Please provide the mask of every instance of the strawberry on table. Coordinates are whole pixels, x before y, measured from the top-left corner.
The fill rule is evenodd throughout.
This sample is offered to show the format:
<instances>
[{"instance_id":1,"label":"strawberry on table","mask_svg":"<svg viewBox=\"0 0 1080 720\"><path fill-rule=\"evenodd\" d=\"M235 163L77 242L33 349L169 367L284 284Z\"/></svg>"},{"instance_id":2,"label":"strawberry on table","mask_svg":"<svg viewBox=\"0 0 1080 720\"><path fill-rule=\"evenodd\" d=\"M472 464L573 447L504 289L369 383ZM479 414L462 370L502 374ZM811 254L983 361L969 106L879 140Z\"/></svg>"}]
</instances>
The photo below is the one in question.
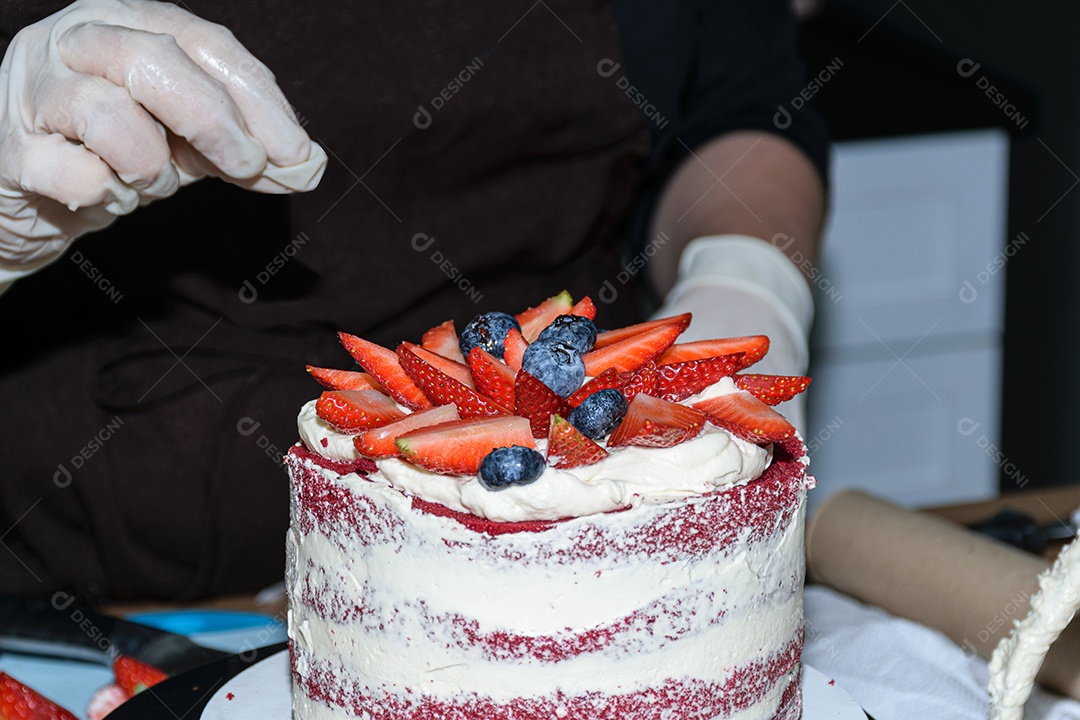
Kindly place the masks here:
<instances>
[{"instance_id":1,"label":"strawberry on table","mask_svg":"<svg viewBox=\"0 0 1080 720\"><path fill-rule=\"evenodd\" d=\"M651 360L655 360L671 347L681 332L679 325L665 323L598 349L594 349L583 356L587 376L595 377L608 368L613 367L622 372L636 371Z\"/></svg>"},{"instance_id":2,"label":"strawberry on table","mask_svg":"<svg viewBox=\"0 0 1080 720\"><path fill-rule=\"evenodd\" d=\"M745 440L761 445L788 440L796 435L795 429L782 415L747 391L741 391L719 396L695 403L693 407L704 412L712 423Z\"/></svg>"},{"instance_id":3,"label":"strawberry on table","mask_svg":"<svg viewBox=\"0 0 1080 720\"><path fill-rule=\"evenodd\" d=\"M365 372L351 371L318 367L306 365L307 372L324 387L333 390L358 390L367 389L384 391L384 389L373 376Z\"/></svg>"},{"instance_id":4,"label":"strawberry on table","mask_svg":"<svg viewBox=\"0 0 1080 720\"><path fill-rule=\"evenodd\" d=\"M418 466L437 473L475 475L483 459L495 448L515 445L536 449L528 419L507 414L503 416L463 419L411 431L398 437L396 443L399 451L405 459Z\"/></svg>"},{"instance_id":5,"label":"strawberry on table","mask_svg":"<svg viewBox=\"0 0 1080 720\"><path fill-rule=\"evenodd\" d=\"M767 353L769 346L769 338L764 335L724 338L676 344L665 351L658 359L658 364L662 365L740 353L744 353L740 370L757 362Z\"/></svg>"},{"instance_id":6,"label":"strawberry on table","mask_svg":"<svg viewBox=\"0 0 1080 720\"><path fill-rule=\"evenodd\" d=\"M609 453L601 446L581 433L567 420L558 414L552 414L550 418L548 437L547 458L549 464L558 469L566 469L593 464L607 457Z\"/></svg>"},{"instance_id":7,"label":"strawberry on table","mask_svg":"<svg viewBox=\"0 0 1080 720\"><path fill-rule=\"evenodd\" d=\"M75 715L31 689L6 673L0 672L0 720L77 720Z\"/></svg>"},{"instance_id":8,"label":"strawberry on table","mask_svg":"<svg viewBox=\"0 0 1080 720\"><path fill-rule=\"evenodd\" d=\"M128 700L130 696L116 683L111 683L95 691L88 702L85 713L88 720L103 720L114 710Z\"/></svg>"},{"instance_id":9,"label":"strawberry on table","mask_svg":"<svg viewBox=\"0 0 1080 720\"><path fill-rule=\"evenodd\" d=\"M378 391L370 390L343 390L339 391L324 391L316 403L316 414L335 429L342 433L351 434L388 424L405 416L392 398Z\"/></svg>"},{"instance_id":10,"label":"strawberry on table","mask_svg":"<svg viewBox=\"0 0 1080 720\"><path fill-rule=\"evenodd\" d=\"M628 445L651 447L670 447L695 437L701 432L707 419L704 413L696 409L639 393L630 404L626 416L608 440L608 445L612 447Z\"/></svg>"},{"instance_id":11,"label":"strawberry on table","mask_svg":"<svg viewBox=\"0 0 1080 720\"><path fill-rule=\"evenodd\" d=\"M168 678L168 674L157 668L128 656L120 655L113 661L113 670L117 685L130 697Z\"/></svg>"},{"instance_id":12,"label":"strawberry on table","mask_svg":"<svg viewBox=\"0 0 1080 720\"><path fill-rule=\"evenodd\" d=\"M433 405L456 404L461 418L512 414L509 409L449 376L433 366L407 347L400 346L398 356L402 367L409 377L420 389Z\"/></svg>"},{"instance_id":13,"label":"strawberry on table","mask_svg":"<svg viewBox=\"0 0 1080 720\"><path fill-rule=\"evenodd\" d=\"M770 375L763 374L739 374L734 376L735 384L740 388L749 392L759 399L769 405L776 405L791 399L806 390L811 381L810 377L802 376Z\"/></svg>"},{"instance_id":14,"label":"strawberry on table","mask_svg":"<svg viewBox=\"0 0 1080 720\"><path fill-rule=\"evenodd\" d=\"M657 369L658 373L657 396L673 402L678 402L698 393L717 382L723 377L732 375L742 366L744 354L740 353L660 365Z\"/></svg>"},{"instance_id":15,"label":"strawberry on table","mask_svg":"<svg viewBox=\"0 0 1080 720\"><path fill-rule=\"evenodd\" d=\"M478 391L502 405L509 408L514 407L514 397L515 371L504 362L499 360L482 348L476 346L471 350L468 360L468 365L472 375L475 387Z\"/></svg>"},{"instance_id":16,"label":"strawberry on table","mask_svg":"<svg viewBox=\"0 0 1080 720\"><path fill-rule=\"evenodd\" d=\"M432 404L421 390L408 376L399 363L397 354L388 349L348 333L340 332L339 338L345 348L361 367L377 379L379 383L384 386L388 394L403 405L413 410L430 408Z\"/></svg>"},{"instance_id":17,"label":"strawberry on table","mask_svg":"<svg viewBox=\"0 0 1080 720\"><path fill-rule=\"evenodd\" d=\"M409 431L460 419L456 406L451 404L412 413L392 423L366 431L353 439L355 449L365 456L375 459L399 456L396 439Z\"/></svg>"},{"instance_id":18,"label":"strawberry on table","mask_svg":"<svg viewBox=\"0 0 1080 720\"><path fill-rule=\"evenodd\" d=\"M465 359L460 346L458 333L453 320L448 320L430 329L423 334L421 341L422 347L449 359L464 364Z\"/></svg>"}]
</instances>

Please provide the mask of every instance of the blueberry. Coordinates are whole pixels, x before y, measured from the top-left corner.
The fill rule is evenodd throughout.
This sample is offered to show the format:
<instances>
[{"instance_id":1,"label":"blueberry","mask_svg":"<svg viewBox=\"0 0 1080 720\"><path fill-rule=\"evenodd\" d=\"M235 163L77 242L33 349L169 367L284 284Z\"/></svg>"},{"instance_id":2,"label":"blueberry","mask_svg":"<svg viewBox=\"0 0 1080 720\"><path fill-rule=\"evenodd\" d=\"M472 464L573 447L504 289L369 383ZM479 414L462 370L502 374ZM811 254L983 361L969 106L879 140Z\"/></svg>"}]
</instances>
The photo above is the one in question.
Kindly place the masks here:
<instances>
[{"instance_id":1,"label":"blueberry","mask_svg":"<svg viewBox=\"0 0 1080 720\"><path fill-rule=\"evenodd\" d=\"M585 317L573 315L562 315L555 318L539 335L538 340L550 340L569 344L583 354L591 350L596 341L597 331L592 321Z\"/></svg>"},{"instance_id":2,"label":"blueberry","mask_svg":"<svg viewBox=\"0 0 1080 720\"><path fill-rule=\"evenodd\" d=\"M625 397L618 389L608 388L589 395L578 407L571 411L567 419L574 427L587 437L596 440L605 437L622 421L628 410L628 403Z\"/></svg>"},{"instance_id":3,"label":"blueberry","mask_svg":"<svg viewBox=\"0 0 1080 720\"><path fill-rule=\"evenodd\" d=\"M472 348L479 346L501 360L504 356L504 340L508 331L512 328L521 329L520 325L514 317L506 313L493 311L479 314L462 330L459 340L462 352L467 359Z\"/></svg>"},{"instance_id":4,"label":"blueberry","mask_svg":"<svg viewBox=\"0 0 1080 720\"><path fill-rule=\"evenodd\" d=\"M545 469L546 463L544 456L534 449L516 445L494 449L481 462L478 475L480 484L488 490L495 491L514 485L527 485L538 479Z\"/></svg>"},{"instance_id":5,"label":"blueberry","mask_svg":"<svg viewBox=\"0 0 1080 720\"><path fill-rule=\"evenodd\" d=\"M580 386L585 376L585 366L580 354L574 347L562 342L543 341L538 339L525 350L522 362L522 369L535 377L560 396L567 397Z\"/></svg>"}]
</instances>

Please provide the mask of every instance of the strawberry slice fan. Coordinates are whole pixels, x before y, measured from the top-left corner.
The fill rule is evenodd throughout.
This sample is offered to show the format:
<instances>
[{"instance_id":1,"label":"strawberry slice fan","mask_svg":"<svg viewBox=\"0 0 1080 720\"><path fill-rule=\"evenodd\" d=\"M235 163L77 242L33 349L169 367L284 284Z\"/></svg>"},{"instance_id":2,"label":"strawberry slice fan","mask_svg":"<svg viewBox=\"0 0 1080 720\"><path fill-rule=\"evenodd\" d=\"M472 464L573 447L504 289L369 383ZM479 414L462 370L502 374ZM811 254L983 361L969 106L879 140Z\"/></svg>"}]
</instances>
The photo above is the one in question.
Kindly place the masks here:
<instances>
[{"instance_id":1,"label":"strawberry slice fan","mask_svg":"<svg viewBox=\"0 0 1080 720\"><path fill-rule=\"evenodd\" d=\"M357 453L372 459L396 457L436 473L473 475L490 452L515 445L535 450L538 438L547 440L546 465L563 469L598 463L622 446L671 447L699 436L710 424L756 445L774 444L778 452L794 456L801 451L794 427L772 407L807 390L809 377L745 372L767 353L770 339L761 335L678 343L693 319L689 313L598 332L593 323L597 308L587 296L576 303L565 290L516 315L483 312L460 331L451 319L425 331L419 344L406 341L393 350L342 331L338 338L362 371L307 366L308 373L325 388L316 405L316 414L336 431L352 436ZM734 384L728 391L711 397L705 392L726 377ZM602 391L617 391L626 402L600 402Z\"/></svg>"}]
</instances>

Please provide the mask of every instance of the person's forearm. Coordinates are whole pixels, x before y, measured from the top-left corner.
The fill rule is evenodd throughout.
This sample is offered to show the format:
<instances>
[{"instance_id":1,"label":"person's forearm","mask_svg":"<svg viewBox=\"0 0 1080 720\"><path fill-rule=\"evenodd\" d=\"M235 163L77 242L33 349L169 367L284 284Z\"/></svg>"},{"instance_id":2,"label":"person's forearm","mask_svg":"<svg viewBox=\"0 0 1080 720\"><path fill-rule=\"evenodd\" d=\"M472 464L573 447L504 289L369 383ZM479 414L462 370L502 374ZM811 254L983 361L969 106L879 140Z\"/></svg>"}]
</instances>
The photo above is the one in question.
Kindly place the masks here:
<instances>
[{"instance_id":1,"label":"person's forearm","mask_svg":"<svg viewBox=\"0 0 1080 720\"><path fill-rule=\"evenodd\" d=\"M815 260L825 212L825 193L819 175L805 154L788 141L776 135L753 131L743 131L722 136L698 148L680 164L662 192L653 219L650 237L665 236L664 251L656 254L649 266L650 278L661 297L674 285L682 248L694 238L720 234L742 234L772 242L790 257Z\"/></svg>"}]
</instances>

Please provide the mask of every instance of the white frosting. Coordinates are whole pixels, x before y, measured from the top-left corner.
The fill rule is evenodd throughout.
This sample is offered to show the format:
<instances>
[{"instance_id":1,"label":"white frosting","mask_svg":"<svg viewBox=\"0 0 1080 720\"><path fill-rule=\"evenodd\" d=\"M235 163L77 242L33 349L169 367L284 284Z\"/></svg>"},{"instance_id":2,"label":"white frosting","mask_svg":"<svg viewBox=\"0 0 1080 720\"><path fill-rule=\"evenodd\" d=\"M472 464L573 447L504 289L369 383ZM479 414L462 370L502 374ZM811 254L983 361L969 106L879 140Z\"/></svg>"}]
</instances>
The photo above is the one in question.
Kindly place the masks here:
<instances>
[{"instance_id":1,"label":"white frosting","mask_svg":"<svg viewBox=\"0 0 1080 720\"><path fill-rule=\"evenodd\" d=\"M589 537L622 538L663 522L678 506L701 504L701 497L666 505L641 505L633 511L575 518L541 533L512 533L493 540L446 518L413 510L409 498L395 487L351 475L341 476L303 460L303 466L360 497L375 519L360 538L349 524L303 535L297 528L305 508L295 506L293 526L288 535L290 625L299 673L308 675L310 657L329 662L368 692L407 696L417 693L446 702L473 692L497 702L556 694L583 695L601 689L615 694L640 690L667 677L722 683L736 670L779 654L800 633L802 621L803 489L793 521L766 529L743 527L731 543L671 561L653 552L580 557L574 554ZM593 628L616 627L626 618L637 618L610 645L551 663L527 656L497 657L462 639L461 628L452 618L466 619L479 635L488 637L503 632L529 637L556 637ZM295 717L307 720L350 717L295 690ZM765 718L774 716L784 683L770 687L762 701L730 717ZM317 611L299 599L315 595L325 607ZM364 618L334 616L351 608L363 608ZM393 531L380 530L388 517Z\"/></svg>"},{"instance_id":2,"label":"white frosting","mask_svg":"<svg viewBox=\"0 0 1080 720\"><path fill-rule=\"evenodd\" d=\"M288 459L293 485L292 523L287 538L287 586L294 675L316 685L313 697L295 683L293 709L296 720L346 720L357 696L380 713L359 710L361 718L397 718L379 703L430 701L454 707L478 699L507 705L520 699L585 698L662 693L669 683L685 683L696 699L699 688L729 687L736 696L760 681L760 698L743 698L724 719L761 720L777 716L786 691L800 677L797 663L772 683L761 668L788 661L802 634L803 530L807 479L782 501L769 483L748 484L766 470L772 453L709 425L699 437L670 448L615 447L603 462L563 471L548 467L537 482L492 493L473 478L433 474L398 459L379 460L372 476L342 475L291 453ZM299 414L302 443L321 456L342 461L358 459L351 437L336 432L318 418L312 401ZM414 497L496 521L567 519L541 531L486 535L449 518L413 508ZM736 390L727 378L686 403ZM555 718L592 716L561 704L550 713ZM321 505L325 480L335 501ZM647 717L676 717L673 707ZM303 486L314 482L321 486L310 497Z\"/></svg>"},{"instance_id":3,"label":"white frosting","mask_svg":"<svg viewBox=\"0 0 1080 720\"><path fill-rule=\"evenodd\" d=\"M492 492L481 486L476 478L435 474L396 458L377 460L381 478L404 493L495 521L549 520L603 513L642 504L654 504L707 493L758 478L770 461L769 450L730 436L727 432L709 424L698 438L667 448L621 447L608 449L611 456L596 464L561 471L549 466L536 482ZM336 431L316 415L314 400L302 407L297 421L301 439L310 450L333 460L354 461L361 457L353 445L352 437ZM730 378L723 379L686 403L738 390Z\"/></svg>"}]
</instances>

